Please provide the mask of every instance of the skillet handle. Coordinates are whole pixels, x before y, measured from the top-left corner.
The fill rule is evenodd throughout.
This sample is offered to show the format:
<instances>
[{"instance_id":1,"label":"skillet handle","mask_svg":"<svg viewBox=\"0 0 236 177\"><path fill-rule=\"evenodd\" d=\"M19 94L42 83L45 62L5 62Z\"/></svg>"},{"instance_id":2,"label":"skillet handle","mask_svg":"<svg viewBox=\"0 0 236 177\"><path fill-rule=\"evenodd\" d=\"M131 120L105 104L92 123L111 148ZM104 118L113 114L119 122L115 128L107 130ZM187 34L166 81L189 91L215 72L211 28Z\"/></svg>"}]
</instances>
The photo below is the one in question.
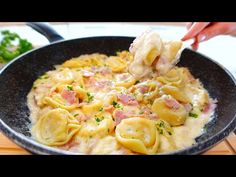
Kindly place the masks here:
<instances>
[{"instance_id":1,"label":"skillet handle","mask_svg":"<svg viewBox=\"0 0 236 177\"><path fill-rule=\"evenodd\" d=\"M30 26L30 27L38 32L44 36L48 39L50 43L54 42L65 39L55 31L51 26L46 23L40 22L27 22L26 25Z\"/></svg>"}]
</instances>

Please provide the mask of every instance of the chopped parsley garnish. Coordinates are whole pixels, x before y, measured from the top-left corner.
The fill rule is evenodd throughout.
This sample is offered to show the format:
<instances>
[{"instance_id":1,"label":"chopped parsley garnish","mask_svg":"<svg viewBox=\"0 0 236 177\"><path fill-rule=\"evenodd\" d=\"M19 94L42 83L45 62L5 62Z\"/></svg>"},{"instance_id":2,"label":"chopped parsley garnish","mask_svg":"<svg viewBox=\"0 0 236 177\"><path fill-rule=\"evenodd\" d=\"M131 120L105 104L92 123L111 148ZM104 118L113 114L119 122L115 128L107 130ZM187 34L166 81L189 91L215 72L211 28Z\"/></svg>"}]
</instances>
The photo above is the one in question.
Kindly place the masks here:
<instances>
[{"instance_id":1,"label":"chopped parsley garnish","mask_svg":"<svg viewBox=\"0 0 236 177\"><path fill-rule=\"evenodd\" d=\"M135 98L138 94L139 93L133 93L133 94Z\"/></svg>"},{"instance_id":2,"label":"chopped parsley garnish","mask_svg":"<svg viewBox=\"0 0 236 177\"><path fill-rule=\"evenodd\" d=\"M164 127L164 122L162 120L159 125L160 127Z\"/></svg>"},{"instance_id":3,"label":"chopped parsley garnish","mask_svg":"<svg viewBox=\"0 0 236 177\"><path fill-rule=\"evenodd\" d=\"M104 118L104 116L100 117L97 117L95 114L95 119L97 123L101 122Z\"/></svg>"},{"instance_id":4,"label":"chopped parsley garnish","mask_svg":"<svg viewBox=\"0 0 236 177\"><path fill-rule=\"evenodd\" d=\"M139 114L144 114L144 111L140 111Z\"/></svg>"},{"instance_id":5,"label":"chopped parsley garnish","mask_svg":"<svg viewBox=\"0 0 236 177\"><path fill-rule=\"evenodd\" d=\"M94 96L90 94L92 93L87 92L88 102L89 103L93 101L94 97Z\"/></svg>"},{"instance_id":6,"label":"chopped parsley garnish","mask_svg":"<svg viewBox=\"0 0 236 177\"><path fill-rule=\"evenodd\" d=\"M97 117L95 117L96 122L101 122L101 119Z\"/></svg>"},{"instance_id":7,"label":"chopped parsley garnish","mask_svg":"<svg viewBox=\"0 0 236 177\"><path fill-rule=\"evenodd\" d=\"M48 79L50 77L47 75L42 75L44 76L41 76L37 79Z\"/></svg>"},{"instance_id":8,"label":"chopped parsley garnish","mask_svg":"<svg viewBox=\"0 0 236 177\"><path fill-rule=\"evenodd\" d=\"M99 111L103 111L105 109L101 108L100 107Z\"/></svg>"},{"instance_id":9,"label":"chopped parsley garnish","mask_svg":"<svg viewBox=\"0 0 236 177\"><path fill-rule=\"evenodd\" d=\"M74 117L78 116L80 114L75 114Z\"/></svg>"},{"instance_id":10,"label":"chopped parsley garnish","mask_svg":"<svg viewBox=\"0 0 236 177\"><path fill-rule=\"evenodd\" d=\"M124 108L119 104L117 102L113 101L112 104L114 108L122 108L120 109Z\"/></svg>"},{"instance_id":11,"label":"chopped parsley garnish","mask_svg":"<svg viewBox=\"0 0 236 177\"><path fill-rule=\"evenodd\" d=\"M197 118L198 116L198 114L190 112L189 115L191 117Z\"/></svg>"},{"instance_id":12,"label":"chopped parsley garnish","mask_svg":"<svg viewBox=\"0 0 236 177\"><path fill-rule=\"evenodd\" d=\"M159 129L159 132L162 136L163 132L163 129Z\"/></svg>"},{"instance_id":13,"label":"chopped parsley garnish","mask_svg":"<svg viewBox=\"0 0 236 177\"><path fill-rule=\"evenodd\" d=\"M172 135L172 133L168 131L168 134L171 135Z\"/></svg>"},{"instance_id":14,"label":"chopped parsley garnish","mask_svg":"<svg viewBox=\"0 0 236 177\"><path fill-rule=\"evenodd\" d=\"M139 80L134 83L137 84L141 82Z\"/></svg>"},{"instance_id":15,"label":"chopped parsley garnish","mask_svg":"<svg viewBox=\"0 0 236 177\"><path fill-rule=\"evenodd\" d=\"M73 86L69 86L68 84L67 88L68 90L73 91Z\"/></svg>"}]
</instances>

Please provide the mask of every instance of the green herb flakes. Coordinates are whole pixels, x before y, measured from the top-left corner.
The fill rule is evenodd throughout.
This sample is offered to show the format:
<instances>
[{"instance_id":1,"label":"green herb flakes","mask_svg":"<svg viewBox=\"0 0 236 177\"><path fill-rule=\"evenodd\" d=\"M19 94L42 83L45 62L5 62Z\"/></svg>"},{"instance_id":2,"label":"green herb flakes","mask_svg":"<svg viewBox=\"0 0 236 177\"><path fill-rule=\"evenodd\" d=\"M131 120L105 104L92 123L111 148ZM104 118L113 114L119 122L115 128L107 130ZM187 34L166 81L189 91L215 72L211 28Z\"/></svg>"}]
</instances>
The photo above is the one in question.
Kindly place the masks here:
<instances>
[{"instance_id":1,"label":"green herb flakes","mask_svg":"<svg viewBox=\"0 0 236 177\"><path fill-rule=\"evenodd\" d=\"M190 112L189 115L191 117L198 118L198 114Z\"/></svg>"}]
</instances>

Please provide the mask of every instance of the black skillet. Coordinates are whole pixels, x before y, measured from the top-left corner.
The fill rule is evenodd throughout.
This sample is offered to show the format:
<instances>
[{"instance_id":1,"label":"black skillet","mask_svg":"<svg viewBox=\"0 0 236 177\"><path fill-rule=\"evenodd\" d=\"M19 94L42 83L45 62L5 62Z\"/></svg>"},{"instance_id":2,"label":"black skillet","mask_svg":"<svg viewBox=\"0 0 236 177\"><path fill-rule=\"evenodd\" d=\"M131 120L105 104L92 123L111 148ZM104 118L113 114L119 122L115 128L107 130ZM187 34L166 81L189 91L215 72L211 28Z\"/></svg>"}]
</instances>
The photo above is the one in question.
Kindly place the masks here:
<instances>
[{"instance_id":1,"label":"black skillet","mask_svg":"<svg viewBox=\"0 0 236 177\"><path fill-rule=\"evenodd\" d=\"M48 70L52 70L54 65L60 64L69 59L84 54L89 54L97 52L109 55L115 54L117 50L128 50L129 46L135 37L113 37L115 36L81 38L69 40L63 40L63 38L47 25L40 23L29 23L28 25L32 27L47 37L51 44L31 51L19 57L11 62L0 71L0 128L2 132L14 142L31 152L37 154L71 154L68 152L64 151L42 145L30 138L31 134L29 128L30 123L29 116L29 110L26 101L26 97L31 88L34 81L41 75ZM196 139L197 143L189 148L171 153L169 154L198 154L205 151L221 141L231 132L236 128L236 82L233 76L225 68L209 58L186 48L182 53L180 61L178 65L188 67L193 75L201 80L205 87L209 92L212 97L218 99L218 105L215 112L215 119L206 126L206 132Z\"/></svg>"}]
</instances>

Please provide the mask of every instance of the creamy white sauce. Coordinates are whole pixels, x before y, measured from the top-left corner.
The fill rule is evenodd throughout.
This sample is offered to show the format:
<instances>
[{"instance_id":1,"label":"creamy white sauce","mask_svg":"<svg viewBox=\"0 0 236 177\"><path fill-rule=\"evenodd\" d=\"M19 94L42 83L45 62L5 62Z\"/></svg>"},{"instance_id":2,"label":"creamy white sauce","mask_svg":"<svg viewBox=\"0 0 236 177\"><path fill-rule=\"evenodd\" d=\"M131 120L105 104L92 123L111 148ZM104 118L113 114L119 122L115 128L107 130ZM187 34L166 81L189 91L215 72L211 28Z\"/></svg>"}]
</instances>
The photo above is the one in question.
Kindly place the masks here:
<instances>
[{"instance_id":1,"label":"creamy white sauce","mask_svg":"<svg viewBox=\"0 0 236 177\"><path fill-rule=\"evenodd\" d=\"M132 63L130 63L129 70L129 71L135 78L139 79L146 76L151 73L152 69L151 64L147 64L145 61L152 50L156 51L154 56L152 57L157 59L157 62L154 68L157 70L160 75L164 75L165 74L178 62L178 58L179 54L178 51L181 47L182 46L182 42L178 41L163 41L157 32L149 30L145 32L134 40L130 47L130 52L134 55L134 59Z\"/></svg>"}]
</instances>

